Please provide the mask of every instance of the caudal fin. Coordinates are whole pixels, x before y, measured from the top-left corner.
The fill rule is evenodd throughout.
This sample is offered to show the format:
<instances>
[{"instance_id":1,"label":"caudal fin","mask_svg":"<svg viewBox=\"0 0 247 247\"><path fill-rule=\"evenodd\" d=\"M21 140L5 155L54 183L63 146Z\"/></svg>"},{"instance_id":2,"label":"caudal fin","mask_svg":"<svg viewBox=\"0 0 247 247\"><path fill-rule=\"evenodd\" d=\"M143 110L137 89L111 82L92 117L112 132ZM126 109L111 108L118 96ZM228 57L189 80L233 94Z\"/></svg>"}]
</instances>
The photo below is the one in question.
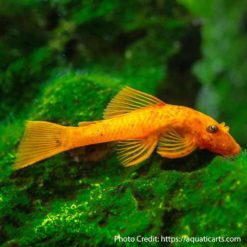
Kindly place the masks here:
<instances>
[{"instance_id":1,"label":"caudal fin","mask_svg":"<svg viewBox=\"0 0 247 247\"><path fill-rule=\"evenodd\" d=\"M20 169L30 165L64 151L68 149L67 148L65 141L67 138L67 134L68 132L66 127L56 124L48 122L38 121L29 121L26 123L26 127L24 135L19 146L14 167L14 169Z\"/></svg>"}]
</instances>

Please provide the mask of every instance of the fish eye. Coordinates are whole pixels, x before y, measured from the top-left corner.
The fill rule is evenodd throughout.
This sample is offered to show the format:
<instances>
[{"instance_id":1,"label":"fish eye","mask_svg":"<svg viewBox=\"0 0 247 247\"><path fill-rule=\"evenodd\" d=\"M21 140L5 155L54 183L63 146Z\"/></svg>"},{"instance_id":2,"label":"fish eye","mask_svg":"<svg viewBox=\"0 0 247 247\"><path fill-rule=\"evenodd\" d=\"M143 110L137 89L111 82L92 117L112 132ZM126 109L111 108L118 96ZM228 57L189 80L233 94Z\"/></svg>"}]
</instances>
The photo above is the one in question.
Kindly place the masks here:
<instances>
[{"instance_id":1,"label":"fish eye","mask_svg":"<svg viewBox=\"0 0 247 247\"><path fill-rule=\"evenodd\" d=\"M207 131L210 133L216 133L218 131L218 127L215 125L210 125L207 127Z\"/></svg>"}]
</instances>

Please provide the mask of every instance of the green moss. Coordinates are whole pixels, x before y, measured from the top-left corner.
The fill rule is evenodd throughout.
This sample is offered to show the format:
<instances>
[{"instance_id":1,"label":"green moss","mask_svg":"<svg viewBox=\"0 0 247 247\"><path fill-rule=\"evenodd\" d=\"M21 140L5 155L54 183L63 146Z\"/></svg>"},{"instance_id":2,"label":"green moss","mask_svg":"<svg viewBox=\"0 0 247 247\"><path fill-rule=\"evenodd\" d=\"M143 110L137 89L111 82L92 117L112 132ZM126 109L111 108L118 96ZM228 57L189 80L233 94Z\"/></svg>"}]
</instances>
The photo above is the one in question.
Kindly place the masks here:
<instances>
[{"instance_id":1,"label":"green moss","mask_svg":"<svg viewBox=\"0 0 247 247\"><path fill-rule=\"evenodd\" d=\"M89 163L85 161L75 162L68 152L56 156L25 169L13 173L9 181L8 176L2 179L3 188L1 192L1 207L0 214L2 218L13 217L4 227L4 233L7 239L18 242L21 246L39 245L46 246L64 244L77 246L79 242L90 246L107 245L115 245L113 237L119 235L123 237L140 235L147 236L164 234L180 236L184 235L189 236L217 235L226 236L244 236L246 232L246 215L242 213L245 207L247 184L245 180L246 175L246 153L244 152L234 161L227 160L219 157L215 158L211 164L200 170L188 173L186 172L163 170L160 164L161 158L154 154L156 161L148 160L141 168L135 167L128 169L121 167L114 155L110 155L97 163ZM44 85L42 92L30 109L29 118L53 121L68 125L75 125L82 120L91 120L100 118L102 111L112 95L123 85L120 79L114 79L101 75L68 72L56 76ZM16 137L10 143L15 143L21 132L22 128L18 127ZM6 152L14 152L6 146ZM8 130L4 137L8 139ZM10 167L10 161L4 165Z\"/></svg>"},{"instance_id":2,"label":"green moss","mask_svg":"<svg viewBox=\"0 0 247 247\"><path fill-rule=\"evenodd\" d=\"M115 236L119 235L123 237L141 235L145 236L158 235L164 233L174 236L242 236L246 233L246 215L242 213L245 209L246 195L245 191L247 186L246 179L246 153L244 152L235 162L224 160L218 156L207 168L191 173L184 173L172 171L161 171L157 163L153 163L146 174L138 175L133 171L127 171L117 165L115 159L109 160L107 165L102 164L94 168L94 172L89 173L86 178L82 178L77 181L80 185L77 189L75 198L68 200L64 198L54 199L49 207L45 206L38 211L32 212L34 220L30 220L22 228L20 235L20 243L27 245L42 243L45 239L45 246L49 246L53 243L58 243L74 244L82 242L92 246L105 245L113 245Z\"/></svg>"},{"instance_id":3,"label":"green moss","mask_svg":"<svg viewBox=\"0 0 247 247\"><path fill-rule=\"evenodd\" d=\"M90 164L90 170L85 162L76 163L67 153L58 155L36 165L14 173L10 181L6 178L2 180L4 186L1 192L1 207L0 214L2 218L15 214L14 218L3 228L7 238L24 246L37 245L48 246L62 244L76 244L82 242L91 246L95 246L103 244L114 245L114 236L134 236L141 235L145 236L158 235L163 233L179 236L183 235L188 236L218 235L225 236L241 236L245 235L246 216L242 214L245 206L246 196L244 192L247 186L245 181L246 171L246 155L244 151L240 157L233 162L218 157L206 168L189 173L162 170L159 163L147 161L144 167L136 171L136 168L126 169L120 166L114 155L108 160L104 159L97 164ZM31 119L52 121L68 125L75 125L83 119L88 120L100 119L103 109L109 100L124 84L118 79L113 79L103 75L68 72L55 76L43 86L43 90L31 108L28 115ZM5 140L5 144L2 149L5 153L13 153L10 146L17 142L21 132L20 122L16 122L16 128L13 123L2 128ZM5 173L10 175L10 166L13 161L14 155L2 165L9 168ZM16 131L12 139L8 136L12 127ZM16 224L23 227L16 229Z\"/></svg>"},{"instance_id":4,"label":"green moss","mask_svg":"<svg viewBox=\"0 0 247 247\"><path fill-rule=\"evenodd\" d=\"M114 81L115 79L109 80L109 78L105 79L103 75L102 76L98 75L98 79L96 76L91 76L80 72L76 73L65 72L58 76L56 76L47 83L39 100L37 100L34 106L34 111L30 113L30 118L35 119L50 120L48 121L59 122L65 125L76 125L81 121L87 121L99 119L102 119L103 110L106 106L110 99L120 88L121 84L118 83L118 80ZM96 100L98 104L94 104Z\"/></svg>"}]
</instances>

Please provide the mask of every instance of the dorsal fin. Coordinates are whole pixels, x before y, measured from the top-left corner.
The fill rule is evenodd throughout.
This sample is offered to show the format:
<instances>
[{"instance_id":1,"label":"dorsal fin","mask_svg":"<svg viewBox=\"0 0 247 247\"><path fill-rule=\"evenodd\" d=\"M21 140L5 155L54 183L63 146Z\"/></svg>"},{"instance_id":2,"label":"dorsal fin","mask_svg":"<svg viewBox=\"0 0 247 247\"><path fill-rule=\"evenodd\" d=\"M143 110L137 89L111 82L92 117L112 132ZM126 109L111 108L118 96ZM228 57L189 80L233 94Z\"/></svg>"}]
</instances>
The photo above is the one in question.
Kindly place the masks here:
<instances>
[{"instance_id":1,"label":"dorsal fin","mask_svg":"<svg viewBox=\"0 0 247 247\"><path fill-rule=\"evenodd\" d=\"M120 115L125 114L138 109L147 107L153 105L165 105L165 103L157 98L149 94L145 93L142 92L129 87L125 87L111 100L104 112L104 119L107 119L115 117Z\"/></svg>"}]
</instances>

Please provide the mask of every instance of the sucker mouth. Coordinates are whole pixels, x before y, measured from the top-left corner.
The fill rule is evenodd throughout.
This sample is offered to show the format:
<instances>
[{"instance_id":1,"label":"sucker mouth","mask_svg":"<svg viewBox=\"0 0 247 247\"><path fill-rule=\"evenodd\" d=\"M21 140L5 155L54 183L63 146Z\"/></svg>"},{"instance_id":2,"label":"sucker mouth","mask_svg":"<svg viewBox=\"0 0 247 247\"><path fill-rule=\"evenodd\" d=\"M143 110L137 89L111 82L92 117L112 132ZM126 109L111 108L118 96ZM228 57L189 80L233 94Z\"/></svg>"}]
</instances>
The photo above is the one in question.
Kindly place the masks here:
<instances>
[{"instance_id":1,"label":"sucker mouth","mask_svg":"<svg viewBox=\"0 0 247 247\"><path fill-rule=\"evenodd\" d=\"M238 155L223 155L221 156L225 158L225 159L233 161L237 156Z\"/></svg>"},{"instance_id":2,"label":"sucker mouth","mask_svg":"<svg viewBox=\"0 0 247 247\"><path fill-rule=\"evenodd\" d=\"M236 152L235 152L231 154L225 155L221 155L224 157L228 159L232 160L238 156L241 150Z\"/></svg>"},{"instance_id":3,"label":"sucker mouth","mask_svg":"<svg viewBox=\"0 0 247 247\"><path fill-rule=\"evenodd\" d=\"M233 146L235 147L234 148L227 150L226 149L224 153L224 150L222 150L222 154L221 155L227 158L232 159L239 155L241 151L241 147L237 144Z\"/></svg>"}]
</instances>

